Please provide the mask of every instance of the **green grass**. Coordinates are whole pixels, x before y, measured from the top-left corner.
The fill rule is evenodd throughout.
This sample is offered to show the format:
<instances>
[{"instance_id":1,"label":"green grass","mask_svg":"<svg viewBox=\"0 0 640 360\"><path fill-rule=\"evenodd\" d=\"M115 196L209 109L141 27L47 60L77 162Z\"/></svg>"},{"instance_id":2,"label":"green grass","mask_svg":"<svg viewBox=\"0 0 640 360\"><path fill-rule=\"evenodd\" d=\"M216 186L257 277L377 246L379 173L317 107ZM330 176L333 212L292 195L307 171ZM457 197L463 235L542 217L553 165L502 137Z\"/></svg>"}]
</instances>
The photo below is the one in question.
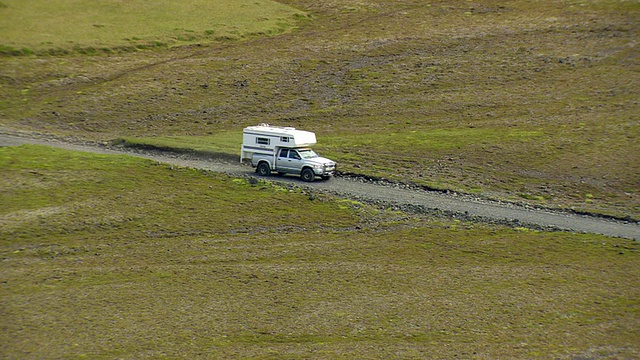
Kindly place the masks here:
<instances>
[{"instance_id":1,"label":"green grass","mask_svg":"<svg viewBox=\"0 0 640 360\"><path fill-rule=\"evenodd\" d=\"M327 137L325 147L330 147L345 153L354 148L362 147L369 151L380 153L387 149L403 153L413 158L421 151L441 153L448 150L465 148L471 148L500 141L506 143L513 140L522 141L539 139L544 135L538 131L523 131L507 129L487 129L459 128L445 129L441 128L430 131L420 130L387 131L382 133L350 134L346 133L341 136Z\"/></svg>"},{"instance_id":2,"label":"green grass","mask_svg":"<svg viewBox=\"0 0 640 360\"><path fill-rule=\"evenodd\" d=\"M255 0L211 1L193 0L177 2L171 1L129 1L125 2L95 1L31 1L27 3L22 1L6 0L0 10L0 53L8 55L42 53L65 53L75 51L86 54L107 53L120 49L141 49L236 39L258 35L274 35L291 31L299 19L307 17L304 13L276 2L267 0Z\"/></svg>"},{"instance_id":3,"label":"green grass","mask_svg":"<svg viewBox=\"0 0 640 360\"><path fill-rule=\"evenodd\" d=\"M374 208L354 201L309 195L297 190L200 171L172 167L133 157L86 154L35 146L0 148L0 258L3 356L10 358L385 358L480 358L637 357L640 318L639 243L590 235L540 232L435 219Z\"/></svg>"},{"instance_id":4,"label":"green grass","mask_svg":"<svg viewBox=\"0 0 640 360\"><path fill-rule=\"evenodd\" d=\"M223 155L232 155L239 154L239 146L242 142L242 132L221 132L217 134L206 136L178 136L156 137L123 137L115 142L130 147L149 147L177 151L194 151L204 153Z\"/></svg>"},{"instance_id":5,"label":"green grass","mask_svg":"<svg viewBox=\"0 0 640 360\"><path fill-rule=\"evenodd\" d=\"M404 127L401 131L392 131L357 133L351 133L347 132L322 138L322 143L317 146L320 150L337 159L342 165L345 171L358 173L363 172L380 176L385 176L399 180L404 178L402 171L417 171L420 165L432 158L446 156L455 151L475 152L498 142L503 146L519 147L528 142L538 141L545 135L540 131L529 131L508 129L442 128L429 130L423 129L410 130ZM380 165L387 166L388 170L375 171ZM353 167L364 163L369 167L365 169ZM377 161L371 161L372 154L376 154Z\"/></svg>"},{"instance_id":6,"label":"green grass","mask_svg":"<svg viewBox=\"0 0 640 360\"><path fill-rule=\"evenodd\" d=\"M4 204L1 214L12 214L20 225L2 239L7 242L11 236L37 236L43 242L52 231L79 231L97 235L103 227L117 226L133 231L143 225L141 220L149 215L162 220L151 224L160 234L166 233L170 234L178 227L188 227L201 228L204 222L211 233L226 232L249 232L256 227L261 228L260 219L268 214L274 226L308 227L310 231L319 228L338 228L355 225L355 220L348 215L349 211L337 204L324 203L327 208L323 211L336 212L336 223L322 221L313 214L303 215L307 199L299 192L295 201L287 191L277 191L270 185L251 186L247 181L227 178L210 179L196 170L186 169L170 170L167 166L126 156L114 157L67 152L60 150L32 147L28 148L29 157L16 163L16 158L23 159L22 151L14 148L2 149L1 167L18 177L18 183L10 176L3 179L0 201ZM37 226L41 211L51 212L54 228ZM270 209L270 204L284 203L293 199L293 205L289 210L282 207ZM108 214L110 207L117 205L113 212L102 218L94 215L97 210ZM163 188L184 188L164 195ZM207 202L209 206L197 209L194 203ZM171 210L166 208L172 204L181 204L178 208ZM148 181L144 178L150 174L158 175ZM155 191L158 196L151 198L146 196ZM243 204L240 209L233 209L237 204ZM247 192L240 189L253 189Z\"/></svg>"}]
</instances>

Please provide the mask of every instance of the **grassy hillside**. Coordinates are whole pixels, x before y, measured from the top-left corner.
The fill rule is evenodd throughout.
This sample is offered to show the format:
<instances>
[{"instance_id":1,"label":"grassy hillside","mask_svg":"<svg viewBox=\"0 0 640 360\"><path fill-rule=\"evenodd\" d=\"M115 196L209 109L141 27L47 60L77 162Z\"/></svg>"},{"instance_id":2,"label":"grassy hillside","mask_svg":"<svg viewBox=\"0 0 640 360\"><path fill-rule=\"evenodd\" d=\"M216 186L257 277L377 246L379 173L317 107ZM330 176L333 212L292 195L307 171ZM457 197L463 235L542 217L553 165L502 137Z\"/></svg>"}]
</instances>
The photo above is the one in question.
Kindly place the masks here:
<instances>
[{"instance_id":1,"label":"grassy hillside","mask_svg":"<svg viewBox=\"0 0 640 360\"><path fill-rule=\"evenodd\" d=\"M511 200L640 219L640 106L640 53L638 49L640 6L636 1L462 1L320 1L290 0L282 2L307 13L312 20L301 22L296 33L232 43L202 42L202 47L185 47L121 54L0 57L0 117L3 129L103 140L143 137L145 142L171 142L177 139L180 146L188 146L188 137L195 137L194 146L230 147L228 141L220 146L217 139L239 139L242 127L264 122L305 128L318 134L320 152L339 161L342 171L361 173ZM206 16L188 18L195 26L172 25L168 28L193 29L198 36L208 29ZM290 18L296 11L287 10L281 15L265 15L268 19ZM60 12L49 16L70 27ZM4 13L18 3L5 0ZM127 38L145 33L134 29Z\"/></svg>"},{"instance_id":2,"label":"grassy hillside","mask_svg":"<svg viewBox=\"0 0 640 360\"><path fill-rule=\"evenodd\" d=\"M32 146L0 149L0 313L0 353L3 358L38 359L71 358L311 358L637 358L640 316L639 243L590 235L545 233L421 217L285 188L195 170L175 168L132 157L96 155Z\"/></svg>"},{"instance_id":3,"label":"grassy hillside","mask_svg":"<svg viewBox=\"0 0 640 360\"><path fill-rule=\"evenodd\" d=\"M109 53L120 50L131 50L206 42L239 39L247 36L279 34L291 30L295 19L305 18L305 13L270 0L227 0L205 1L201 0L169 1L90 1L40 0L36 1L4 0L0 3L0 53L11 54L63 54L73 51L92 54L98 52Z\"/></svg>"},{"instance_id":4,"label":"grassy hillside","mask_svg":"<svg viewBox=\"0 0 640 360\"><path fill-rule=\"evenodd\" d=\"M381 0L185 1L178 2L30 1L0 0L0 132L20 132L105 141L116 140L237 155L242 127L264 122L307 129L318 133L318 151L339 161L341 170L526 202L640 219L639 23L640 5L637 1L385 1ZM0 150L0 358L132 358L640 358L640 276L638 243L592 235L544 233L419 216L224 175L172 167L132 157L95 155L31 146Z\"/></svg>"}]
</instances>

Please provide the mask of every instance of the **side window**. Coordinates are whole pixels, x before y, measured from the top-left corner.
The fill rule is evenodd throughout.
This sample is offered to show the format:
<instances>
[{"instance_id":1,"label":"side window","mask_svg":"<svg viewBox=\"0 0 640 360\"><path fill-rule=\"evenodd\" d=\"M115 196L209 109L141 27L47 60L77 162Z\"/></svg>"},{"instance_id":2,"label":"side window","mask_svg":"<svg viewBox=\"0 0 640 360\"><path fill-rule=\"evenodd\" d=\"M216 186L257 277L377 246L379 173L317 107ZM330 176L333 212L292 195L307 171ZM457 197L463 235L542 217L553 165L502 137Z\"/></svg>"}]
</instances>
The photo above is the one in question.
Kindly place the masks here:
<instances>
[{"instance_id":1,"label":"side window","mask_svg":"<svg viewBox=\"0 0 640 360\"><path fill-rule=\"evenodd\" d=\"M284 158L286 158L288 155L288 149L282 149L281 148L279 157Z\"/></svg>"},{"instance_id":2,"label":"side window","mask_svg":"<svg viewBox=\"0 0 640 360\"><path fill-rule=\"evenodd\" d=\"M270 143L270 139L268 138L257 137L256 140L256 144L265 145L269 145Z\"/></svg>"},{"instance_id":3,"label":"side window","mask_svg":"<svg viewBox=\"0 0 640 360\"><path fill-rule=\"evenodd\" d=\"M283 136L282 136L280 140L282 141L280 142L287 143L289 142L289 137Z\"/></svg>"},{"instance_id":4,"label":"side window","mask_svg":"<svg viewBox=\"0 0 640 360\"><path fill-rule=\"evenodd\" d=\"M297 152L293 150L289 152L289 158L291 158L299 160L301 159L300 155Z\"/></svg>"}]
</instances>

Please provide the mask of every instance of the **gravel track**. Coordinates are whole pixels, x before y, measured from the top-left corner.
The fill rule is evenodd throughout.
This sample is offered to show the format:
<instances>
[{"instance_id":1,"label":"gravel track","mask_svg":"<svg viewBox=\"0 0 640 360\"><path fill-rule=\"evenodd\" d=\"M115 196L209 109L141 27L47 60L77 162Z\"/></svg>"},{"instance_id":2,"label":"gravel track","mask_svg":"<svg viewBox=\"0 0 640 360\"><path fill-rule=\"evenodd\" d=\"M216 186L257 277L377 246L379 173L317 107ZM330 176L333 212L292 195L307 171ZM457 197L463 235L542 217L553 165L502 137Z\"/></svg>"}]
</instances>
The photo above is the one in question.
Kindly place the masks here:
<instances>
[{"instance_id":1,"label":"gravel track","mask_svg":"<svg viewBox=\"0 0 640 360\"><path fill-rule=\"evenodd\" d=\"M266 179L315 191L330 193L359 201L392 207L406 211L429 213L467 220L485 222L543 230L556 230L600 234L608 236L640 240L640 224L587 215L582 215L546 209L534 208L507 203L486 200L471 196L423 190L409 186L381 181L372 181L358 177L340 176L328 181L317 181L313 183L304 183L298 177L288 176L280 177L274 176ZM194 155L116 147L106 144L66 142L51 138L43 137L35 138L4 134L0 134L0 146L18 146L24 144L35 144L86 152L120 155L124 154L141 157L177 166L188 167L246 177L256 177L252 167L222 159L205 159L201 156Z\"/></svg>"}]
</instances>

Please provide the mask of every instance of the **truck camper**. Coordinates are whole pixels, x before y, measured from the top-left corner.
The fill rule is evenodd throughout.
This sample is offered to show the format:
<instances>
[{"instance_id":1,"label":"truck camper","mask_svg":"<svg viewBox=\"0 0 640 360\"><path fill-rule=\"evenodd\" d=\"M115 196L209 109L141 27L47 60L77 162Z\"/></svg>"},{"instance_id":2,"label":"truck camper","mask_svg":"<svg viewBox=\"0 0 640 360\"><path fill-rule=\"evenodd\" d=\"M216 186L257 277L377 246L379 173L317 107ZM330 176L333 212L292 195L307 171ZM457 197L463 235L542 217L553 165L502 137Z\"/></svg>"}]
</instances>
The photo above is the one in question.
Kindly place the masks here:
<instances>
[{"instance_id":1,"label":"truck camper","mask_svg":"<svg viewBox=\"0 0 640 360\"><path fill-rule=\"evenodd\" d=\"M318 156L310 147L316 144L316 138L315 133L296 129L292 127L281 127L262 124L246 127L243 131L243 142L241 149L240 161L251 160L252 165L260 175L265 176L274 171L281 175L288 174L296 174L301 176L302 180L310 182L314 181L316 176L326 180L335 174L336 165L334 161Z\"/></svg>"}]
</instances>

